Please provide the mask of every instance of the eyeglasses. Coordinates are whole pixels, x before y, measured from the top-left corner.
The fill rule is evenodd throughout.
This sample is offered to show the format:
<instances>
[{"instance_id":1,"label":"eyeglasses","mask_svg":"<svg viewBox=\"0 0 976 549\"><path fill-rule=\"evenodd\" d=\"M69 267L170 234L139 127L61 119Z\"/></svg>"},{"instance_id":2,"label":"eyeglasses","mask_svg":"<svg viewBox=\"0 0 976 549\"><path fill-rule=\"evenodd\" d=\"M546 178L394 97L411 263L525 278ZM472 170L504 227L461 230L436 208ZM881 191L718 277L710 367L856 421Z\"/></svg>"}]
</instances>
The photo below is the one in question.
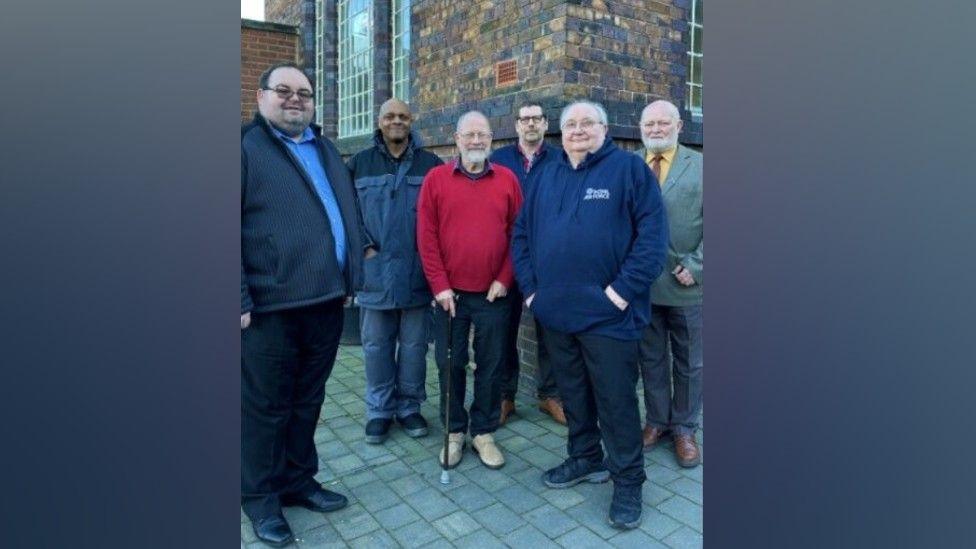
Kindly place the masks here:
<instances>
[{"instance_id":1,"label":"eyeglasses","mask_svg":"<svg viewBox=\"0 0 976 549\"><path fill-rule=\"evenodd\" d=\"M602 122L595 121L590 119L585 119L578 122L574 120L570 120L562 125L562 129L572 131L578 128L585 131L589 130L598 124L602 124Z\"/></svg>"},{"instance_id":2,"label":"eyeglasses","mask_svg":"<svg viewBox=\"0 0 976 549\"><path fill-rule=\"evenodd\" d=\"M287 87L283 86L279 86L274 88L262 88L262 90L274 91L279 98L286 100L292 97L292 95L297 95L301 100L306 101L313 99L314 93L310 90L302 89L294 91Z\"/></svg>"},{"instance_id":3,"label":"eyeglasses","mask_svg":"<svg viewBox=\"0 0 976 549\"><path fill-rule=\"evenodd\" d=\"M539 115L537 116L533 116L517 117L517 121L526 124L530 123L530 122L538 124L545 120L545 115Z\"/></svg>"},{"instance_id":4,"label":"eyeglasses","mask_svg":"<svg viewBox=\"0 0 976 549\"><path fill-rule=\"evenodd\" d=\"M460 138L466 141L470 141L476 139L490 139L494 135L490 132L466 132L457 134Z\"/></svg>"}]
</instances>

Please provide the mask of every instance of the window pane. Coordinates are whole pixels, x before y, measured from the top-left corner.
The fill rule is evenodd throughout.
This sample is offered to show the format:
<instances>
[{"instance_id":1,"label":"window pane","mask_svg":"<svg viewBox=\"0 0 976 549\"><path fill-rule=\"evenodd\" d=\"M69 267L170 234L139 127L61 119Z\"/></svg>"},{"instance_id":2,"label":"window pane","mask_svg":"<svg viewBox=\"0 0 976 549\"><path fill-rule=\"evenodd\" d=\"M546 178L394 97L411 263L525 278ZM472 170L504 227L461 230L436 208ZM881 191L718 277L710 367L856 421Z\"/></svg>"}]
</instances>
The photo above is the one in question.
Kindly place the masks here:
<instances>
[{"instance_id":1,"label":"window pane","mask_svg":"<svg viewBox=\"0 0 976 549\"><path fill-rule=\"evenodd\" d=\"M703 22L703 9L702 4L703 0L696 0L694 8L694 21L700 24Z\"/></svg>"},{"instance_id":2,"label":"window pane","mask_svg":"<svg viewBox=\"0 0 976 549\"><path fill-rule=\"evenodd\" d=\"M692 95L691 106L696 109L700 110L702 106L702 88L696 86L692 88Z\"/></svg>"},{"instance_id":3,"label":"window pane","mask_svg":"<svg viewBox=\"0 0 976 549\"><path fill-rule=\"evenodd\" d=\"M693 30L692 45L693 43L692 51L699 53L703 52L702 43L702 27L694 27Z\"/></svg>"},{"instance_id":4,"label":"window pane","mask_svg":"<svg viewBox=\"0 0 976 549\"><path fill-rule=\"evenodd\" d=\"M700 71L701 65L701 58L691 57L690 60L690 77L689 82L696 83L701 83Z\"/></svg>"}]
</instances>

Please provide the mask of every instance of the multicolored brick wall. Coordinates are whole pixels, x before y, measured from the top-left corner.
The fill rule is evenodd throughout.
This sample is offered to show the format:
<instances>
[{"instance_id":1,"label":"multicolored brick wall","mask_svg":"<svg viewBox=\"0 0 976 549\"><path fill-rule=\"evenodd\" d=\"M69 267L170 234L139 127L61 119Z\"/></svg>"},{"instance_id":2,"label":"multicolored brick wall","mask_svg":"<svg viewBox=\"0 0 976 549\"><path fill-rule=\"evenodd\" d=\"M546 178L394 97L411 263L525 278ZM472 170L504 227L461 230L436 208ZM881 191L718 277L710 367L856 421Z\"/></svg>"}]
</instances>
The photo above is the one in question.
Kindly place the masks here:
<instances>
[{"instance_id":1,"label":"multicolored brick wall","mask_svg":"<svg viewBox=\"0 0 976 549\"><path fill-rule=\"evenodd\" d=\"M241 115L242 123L250 120L257 108L256 95L260 75L271 64L281 61L299 62L299 32L295 26L241 19Z\"/></svg>"}]
</instances>

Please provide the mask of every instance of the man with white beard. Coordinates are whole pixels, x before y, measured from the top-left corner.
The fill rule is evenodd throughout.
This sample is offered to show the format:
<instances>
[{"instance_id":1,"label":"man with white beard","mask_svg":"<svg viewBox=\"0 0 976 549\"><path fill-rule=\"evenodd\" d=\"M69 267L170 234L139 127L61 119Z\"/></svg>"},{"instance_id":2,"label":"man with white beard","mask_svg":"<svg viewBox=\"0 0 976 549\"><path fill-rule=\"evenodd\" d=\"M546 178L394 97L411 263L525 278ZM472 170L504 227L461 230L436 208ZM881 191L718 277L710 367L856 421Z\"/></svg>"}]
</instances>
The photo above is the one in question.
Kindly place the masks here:
<instances>
[{"instance_id":1,"label":"man with white beard","mask_svg":"<svg viewBox=\"0 0 976 549\"><path fill-rule=\"evenodd\" d=\"M435 358L440 372L441 392L441 419L443 423L446 370L451 367L449 435L448 447L441 452L440 460L450 469L460 462L465 444L465 433L470 433L474 450L484 465L492 469L499 469L506 463L492 436L499 426L501 393L500 376L505 359L505 341L511 306L508 291L515 280L508 247L513 226L522 202L522 195L517 178L508 168L486 161L491 148L492 134L488 119L479 111L464 113L458 121L454 138L461 157L451 162L431 169L424 178L417 206L417 241L424 272L435 299ZM469 414L464 408L469 329L474 324L474 346L477 368L474 374L474 397ZM452 317L453 360L447 365L447 315Z\"/></svg>"},{"instance_id":2,"label":"man with white beard","mask_svg":"<svg viewBox=\"0 0 976 549\"><path fill-rule=\"evenodd\" d=\"M678 110L671 102L654 101L643 109L640 124L644 149L637 152L657 175L669 222L670 238L665 273L651 287L651 320L643 335L640 348L640 360L644 389L646 417L643 439L644 450L649 450L668 432L672 434L677 462L683 467L694 467L700 463L701 457L695 436L702 404L703 355L702 350L702 299L703 243L702 154L677 144L682 124Z\"/></svg>"}]
</instances>

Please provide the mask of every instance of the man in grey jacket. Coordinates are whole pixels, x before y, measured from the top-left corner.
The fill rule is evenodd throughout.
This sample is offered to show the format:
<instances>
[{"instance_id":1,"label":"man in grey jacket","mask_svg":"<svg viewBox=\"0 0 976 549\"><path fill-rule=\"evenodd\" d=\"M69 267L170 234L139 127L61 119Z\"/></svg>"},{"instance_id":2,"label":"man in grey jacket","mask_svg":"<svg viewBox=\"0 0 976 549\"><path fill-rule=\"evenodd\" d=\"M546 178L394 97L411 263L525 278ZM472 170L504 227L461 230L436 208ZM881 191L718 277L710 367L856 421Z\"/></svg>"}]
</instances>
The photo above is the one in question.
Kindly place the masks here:
<instances>
[{"instance_id":1,"label":"man in grey jacket","mask_svg":"<svg viewBox=\"0 0 976 549\"><path fill-rule=\"evenodd\" d=\"M668 432L672 433L677 461L683 467L694 467L700 463L701 455L695 436L702 404L702 299L703 243L702 154L676 143L682 124L677 107L666 101L656 101L644 107L640 123L644 148L637 152L649 165L659 181L669 223L670 239L666 271L651 287L651 321L641 341L641 370L644 386L646 417L643 439L644 449L650 449Z\"/></svg>"}]
</instances>

